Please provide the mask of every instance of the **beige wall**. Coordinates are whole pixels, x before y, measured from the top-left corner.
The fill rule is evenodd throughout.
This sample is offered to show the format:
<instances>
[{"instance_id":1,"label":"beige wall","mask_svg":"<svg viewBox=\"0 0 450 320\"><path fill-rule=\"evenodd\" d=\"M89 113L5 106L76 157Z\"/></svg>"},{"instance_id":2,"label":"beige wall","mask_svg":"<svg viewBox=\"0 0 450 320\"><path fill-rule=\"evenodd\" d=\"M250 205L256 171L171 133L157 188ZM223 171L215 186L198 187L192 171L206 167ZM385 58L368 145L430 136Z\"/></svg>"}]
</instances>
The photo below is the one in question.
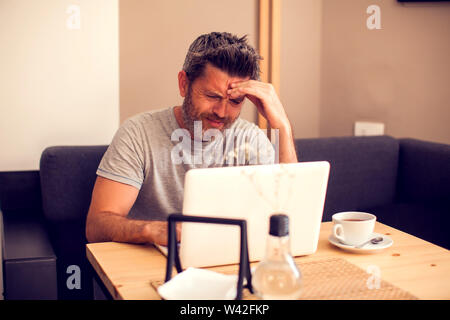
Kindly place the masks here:
<instances>
[{"instance_id":1,"label":"beige wall","mask_svg":"<svg viewBox=\"0 0 450 320\"><path fill-rule=\"evenodd\" d=\"M319 136L320 104L320 73L322 0L282 0L281 48L280 93L280 98L290 120L296 138L315 137Z\"/></svg>"},{"instance_id":2,"label":"beige wall","mask_svg":"<svg viewBox=\"0 0 450 320\"><path fill-rule=\"evenodd\" d=\"M119 124L118 77L118 0L41 0L37 1L21 0L0 0L0 171L21 170L34 170L39 168L39 159L44 148L53 145L85 145L109 143ZM65 11L74 3L80 7L80 29L69 29L67 23L74 13ZM68 23L71 28L78 23Z\"/></svg>"},{"instance_id":3,"label":"beige wall","mask_svg":"<svg viewBox=\"0 0 450 320\"><path fill-rule=\"evenodd\" d=\"M0 0L0 133L0 170L19 170L38 169L40 153L46 146L70 144L108 144L121 121L134 114L148 110L181 104L177 86L177 74L181 67L189 44L200 34L212 31L227 31L241 35L248 34L251 43L256 46L258 27L258 0L196 1L84 0ZM450 3L418 4L403 5L393 0L282 0L281 67L280 97L291 120L296 138L353 135L353 123L358 120L379 121L386 124L386 133L398 137L411 137L440 142L450 143L450 131L448 123L450 116ZM381 9L381 30L367 30L367 6L377 3ZM72 4L80 5L81 29L69 30L66 25L70 14L65 11ZM243 110L243 118L256 121L256 109L249 103Z\"/></svg>"},{"instance_id":4,"label":"beige wall","mask_svg":"<svg viewBox=\"0 0 450 320\"><path fill-rule=\"evenodd\" d=\"M178 90L177 74L181 70L187 50L191 42L199 35L214 31L226 31L240 35L248 34L250 43L256 45L258 25L257 16L258 0L232 0L226 1L192 0L188 1L172 0L156 1L120 0L120 122L137 113L181 104L182 100ZM243 118L253 121L256 119L256 110L249 102L243 109L242 114Z\"/></svg>"},{"instance_id":5,"label":"beige wall","mask_svg":"<svg viewBox=\"0 0 450 320\"><path fill-rule=\"evenodd\" d=\"M386 133L396 137L411 137L439 142L450 143L450 3L418 4L404 6L393 0L376 1L372 0L323 0L320 130L320 136L340 136L353 134L353 123L357 120L364 120L384 122ZM372 4L378 4L381 9L381 30L370 30L366 27L367 7Z\"/></svg>"}]
</instances>

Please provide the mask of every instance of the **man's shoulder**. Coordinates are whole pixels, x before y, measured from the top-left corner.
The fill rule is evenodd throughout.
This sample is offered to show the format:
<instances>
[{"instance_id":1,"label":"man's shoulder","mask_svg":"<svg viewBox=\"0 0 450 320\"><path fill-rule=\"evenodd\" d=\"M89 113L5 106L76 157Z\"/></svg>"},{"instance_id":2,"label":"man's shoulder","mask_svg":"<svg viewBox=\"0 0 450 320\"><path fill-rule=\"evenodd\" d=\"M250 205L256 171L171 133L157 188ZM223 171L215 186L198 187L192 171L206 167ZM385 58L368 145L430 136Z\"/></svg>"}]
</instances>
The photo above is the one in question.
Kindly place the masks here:
<instances>
[{"instance_id":1,"label":"man's shoulder","mask_svg":"<svg viewBox=\"0 0 450 320\"><path fill-rule=\"evenodd\" d=\"M154 121L164 120L170 118L172 110L171 106L170 108L167 108L147 111L136 114L126 119L124 123L131 124L135 124L135 125L149 122Z\"/></svg>"},{"instance_id":2,"label":"man's shoulder","mask_svg":"<svg viewBox=\"0 0 450 320\"><path fill-rule=\"evenodd\" d=\"M131 130L133 131L137 130L149 134L150 132L173 131L176 127L176 122L175 118L173 114L173 106L168 108L148 111L136 114L128 118L122 123L121 128L127 131Z\"/></svg>"}]
</instances>

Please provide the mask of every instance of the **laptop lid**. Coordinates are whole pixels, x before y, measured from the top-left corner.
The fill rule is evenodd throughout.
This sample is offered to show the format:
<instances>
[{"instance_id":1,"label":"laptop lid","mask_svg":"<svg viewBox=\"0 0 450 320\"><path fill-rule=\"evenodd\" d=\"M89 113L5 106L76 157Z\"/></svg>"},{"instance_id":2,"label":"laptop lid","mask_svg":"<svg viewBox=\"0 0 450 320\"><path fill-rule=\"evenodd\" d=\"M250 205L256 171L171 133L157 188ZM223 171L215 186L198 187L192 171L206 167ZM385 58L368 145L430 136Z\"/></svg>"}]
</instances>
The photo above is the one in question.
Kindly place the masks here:
<instances>
[{"instance_id":1,"label":"laptop lid","mask_svg":"<svg viewBox=\"0 0 450 320\"><path fill-rule=\"evenodd\" d=\"M269 216L275 213L284 213L290 217L290 230L291 252L293 256L308 255L316 251L317 247L330 167L327 161L284 164L196 169L188 171L185 178L183 214L190 215L214 217L246 219L247 225L249 256L250 261L259 261L264 257L269 226ZM180 246L180 257L183 268L212 266L239 263L240 238L239 228L235 226L183 222Z\"/></svg>"}]
</instances>

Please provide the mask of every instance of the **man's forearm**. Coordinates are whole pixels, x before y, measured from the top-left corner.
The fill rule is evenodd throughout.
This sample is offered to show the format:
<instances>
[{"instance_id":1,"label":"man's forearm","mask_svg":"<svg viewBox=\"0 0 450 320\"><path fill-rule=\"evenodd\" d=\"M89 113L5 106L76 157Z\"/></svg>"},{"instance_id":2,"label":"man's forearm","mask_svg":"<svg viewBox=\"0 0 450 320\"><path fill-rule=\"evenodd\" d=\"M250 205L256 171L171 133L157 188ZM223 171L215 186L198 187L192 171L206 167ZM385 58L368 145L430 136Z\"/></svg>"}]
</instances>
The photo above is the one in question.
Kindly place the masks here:
<instances>
[{"instance_id":1,"label":"man's forearm","mask_svg":"<svg viewBox=\"0 0 450 320\"><path fill-rule=\"evenodd\" d=\"M101 242L110 241L134 243L147 243L152 242L152 238L149 227L150 221L136 220L132 220L117 214L109 212L99 212L92 216L88 216L86 231L87 240L90 242Z\"/></svg>"},{"instance_id":2,"label":"man's forearm","mask_svg":"<svg viewBox=\"0 0 450 320\"><path fill-rule=\"evenodd\" d=\"M290 126L283 127L285 128L278 129L279 149L279 163L294 163L298 162L293 137L292 130Z\"/></svg>"}]
</instances>

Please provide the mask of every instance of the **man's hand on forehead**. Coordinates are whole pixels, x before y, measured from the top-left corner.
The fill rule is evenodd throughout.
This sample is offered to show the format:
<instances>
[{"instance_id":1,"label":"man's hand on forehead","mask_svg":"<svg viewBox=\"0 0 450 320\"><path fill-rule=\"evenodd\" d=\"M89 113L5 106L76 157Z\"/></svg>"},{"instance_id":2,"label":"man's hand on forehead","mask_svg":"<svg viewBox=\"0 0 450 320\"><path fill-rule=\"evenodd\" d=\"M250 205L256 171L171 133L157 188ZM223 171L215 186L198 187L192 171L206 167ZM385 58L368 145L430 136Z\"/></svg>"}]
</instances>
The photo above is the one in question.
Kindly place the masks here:
<instances>
[{"instance_id":1,"label":"man's hand on forehead","mask_svg":"<svg viewBox=\"0 0 450 320\"><path fill-rule=\"evenodd\" d=\"M270 128L280 130L278 131L279 143L279 161L282 163L295 163L298 161L295 148L292 131L289 120L282 104L272 84L253 80L232 82L226 93L232 98L245 96L255 105L259 113L268 121Z\"/></svg>"},{"instance_id":2,"label":"man's hand on forehead","mask_svg":"<svg viewBox=\"0 0 450 320\"><path fill-rule=\"evenodd\" d=\"M209 98L221 100L224 99L226 99L234 103L235 104L239 104L244 100L246 96L242 94L234 95L233 96L227 93L226 94L224 98L224 95L222 93L208 90L205 90L203 94Z\"/></svg>"},{"instance_id":3,"label":"man's hand on forehead","mask_svg":"<svg viewBox=\"0 0 450 320\"><path fill-rule=\"evenodd\" d=\"M227 98L230 100L238 101L239 103L243 101L246 97L246 94L245 94L235 91L232 90L235 85L247 81L237 81L230 83L230 84L227 90Z\"/></svg>"},{"instance_id":4,"label":"man's hand on forehead","mask_svg":"<svg viewBox=\"0 0 450 320\"><path fill-rule=\"evenodd\" d=\"M248 80L246 81L240 81L231 83L227 93L230 97L230 99L236 99L239 97L247 97L257 108L260 114L268 121L272 128L279 128L277 129L285 128L290 126L287 116L284 109L272 84L254 80Z\"/></svg>"}]
</instances>

